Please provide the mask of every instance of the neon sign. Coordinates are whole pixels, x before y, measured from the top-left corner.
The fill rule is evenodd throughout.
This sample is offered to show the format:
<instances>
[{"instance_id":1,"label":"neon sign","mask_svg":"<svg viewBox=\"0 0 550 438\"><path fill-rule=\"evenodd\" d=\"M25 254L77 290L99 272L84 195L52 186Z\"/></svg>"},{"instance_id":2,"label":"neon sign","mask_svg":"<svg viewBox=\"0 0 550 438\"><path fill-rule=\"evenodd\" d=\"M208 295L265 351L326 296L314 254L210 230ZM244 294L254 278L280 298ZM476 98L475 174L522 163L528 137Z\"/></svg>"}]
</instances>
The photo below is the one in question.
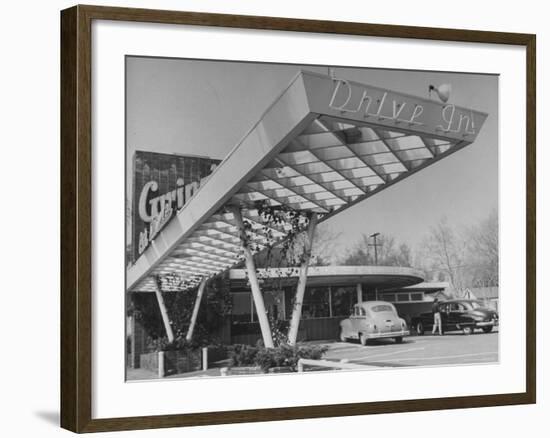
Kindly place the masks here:
<instances>
[{"instance_id":1,"label":"neon sign","mask_svg":"<svg viewBox=\"0 0 550 438\"><path fill-rule=\"evenodd\" d=\"M422 128L427 131L456 134L467 136L476 134L476 125L473 111L464 109L453 104L443 104L433 101L416 99L410 96L388 90L351 83L344 79L333 78L334 88L330 97L329 105L331 109L347 115L353 114L367 121L371 120L378 124L401 125L405 128L411 127Z\"/></svg>"}]
</instances>

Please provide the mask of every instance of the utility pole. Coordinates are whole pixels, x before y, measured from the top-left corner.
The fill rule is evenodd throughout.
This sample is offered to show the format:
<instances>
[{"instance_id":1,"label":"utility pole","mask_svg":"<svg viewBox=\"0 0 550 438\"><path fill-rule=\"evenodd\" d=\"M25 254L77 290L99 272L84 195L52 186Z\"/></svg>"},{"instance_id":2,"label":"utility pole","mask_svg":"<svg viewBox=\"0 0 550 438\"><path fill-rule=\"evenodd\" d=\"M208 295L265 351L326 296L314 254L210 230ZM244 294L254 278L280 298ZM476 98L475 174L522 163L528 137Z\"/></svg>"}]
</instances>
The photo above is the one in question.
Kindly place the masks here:
<instances>
[{"instance_id":1,"label":"utility pole","mask_svg":"<svg viewBox=\"0 0 550 438\"><path fill-rule=\"evenodd\" d=\"M375 257L375 265L378 265L378 255L377 248L378 246L382 246L382 244L377 243L377 238L380 234L381 233L377 232L373 234L368 237L373 238L374 242L373 244L368 244L368 246L372 246L374 247Z\"/></svg>"}]
</instances>

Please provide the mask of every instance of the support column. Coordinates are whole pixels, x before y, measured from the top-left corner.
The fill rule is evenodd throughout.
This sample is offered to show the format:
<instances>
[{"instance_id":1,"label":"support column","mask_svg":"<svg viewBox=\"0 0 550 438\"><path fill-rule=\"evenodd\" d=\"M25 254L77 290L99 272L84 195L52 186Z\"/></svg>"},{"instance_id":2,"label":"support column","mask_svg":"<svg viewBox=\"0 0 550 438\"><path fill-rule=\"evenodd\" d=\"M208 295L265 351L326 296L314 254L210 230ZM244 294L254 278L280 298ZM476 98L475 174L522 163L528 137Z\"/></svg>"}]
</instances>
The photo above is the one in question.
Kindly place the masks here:
<instances>
[{"instance_id":1,"label":"support column","mask_svg":"<svg viewBox=\"0 0 550 438\"><path fill-rule=\"evenodd\" d=\"M200 283L191 318L190 323L186 337L186 341L191 341L196 323L200 306L200 305L205 288L206 284L206 279L203 279Z\"/></svg>"},{"instance_id":2,"label":"support column","mask_svg":"<svg viewBox=\"0 0 550 438\"><path fill-rule=\"evenodd\" d=\"M239 236L245 259L245 263L252 294L261 331L265 348L273 348L274 346L270 327L263 299L256 273L255 263L254 262L252 253L246 243L246 238L243 219L241 211L238 206L230 207L239 231Z\"/></svg>"},{"instance_id":3,"label":"support column","mask_svg":"<svg viewBox=\"0 0 550 438\"><path fill-rule=\"evenodd\" d=\"M315 229L317 224L317 213L312 213L307 230L307 238L304 244L304 255L301 265L293 310L288 335L288 340L290 345L295 345L297 338L302 312L303 298L305 293L305 289L307 281L307 274L311 255L311 251Z\"/></svg>"},{"instance_id":4,"label":"support column","mask_svg":"<svg viewBox=\"0 0 550 438\"><path fill-rule=\"evenodd\" d=\"M156 295L165 329L169 342L174 342L174 335L170 323L168 315L162 294L157 280L155 283L155 293Z\"/></svg>"},{"instance_id":5,"label":"support column","mask_svg":"<svg viewBox=\"0 0 550 438\"><path fill-rule=\"evenodd\" d=\"M134 312L131 316L131 335L130 337L131 341L131 345L130 368L140 368L140 359L141 353L145 352L145 340L146 336L143 328L140 322L137 321L136 314L138 312Z\"/></svg>"},{"instance_id":6,"label":"support column","mask_svg":"<svg viewBox=\"0 0 550 438\"><path fill-rule=\"evenodd\" d=\"M363 299L362 296L363 294L362 289L362 285L361 283L357 283L356 288L357 300L357 304L358 304L362 303Z\"/></svg>"}]
</instances>

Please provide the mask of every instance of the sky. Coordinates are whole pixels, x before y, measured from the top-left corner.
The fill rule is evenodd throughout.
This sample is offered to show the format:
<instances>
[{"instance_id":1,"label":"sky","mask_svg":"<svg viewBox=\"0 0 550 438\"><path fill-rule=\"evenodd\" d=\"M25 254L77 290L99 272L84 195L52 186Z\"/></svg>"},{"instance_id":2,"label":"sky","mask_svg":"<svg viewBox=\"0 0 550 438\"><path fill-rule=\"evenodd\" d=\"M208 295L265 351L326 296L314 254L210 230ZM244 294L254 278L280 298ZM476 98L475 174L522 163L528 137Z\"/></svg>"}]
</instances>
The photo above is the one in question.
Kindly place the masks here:
<instances>
[{"instance_id":1,"label":"sky","mask_svg":"<svg viewBox=\"0 0 550 438\"><path fill-rule=\"evenodd\" d=\"M473 224L483 219L498 206L498 75L340 67L335 65L336 76L427 98L429 85L451 84L452 90L449 102L488 113L488 117L474 143L329 219L323 225L339 236L334 255L342 255L364 234L379 233L392 236L400 243L405 242L415 248L432 227L444 216L451 225L459 228ZM287 85L300 69L328 74L328 66L304 66L280 64L136 57L126 57L127 121L127 176L131 176L133 152L137 150L200 155L223 159ZM128 180L127 193L131 190Z\"/></svg>"}]
</instances>

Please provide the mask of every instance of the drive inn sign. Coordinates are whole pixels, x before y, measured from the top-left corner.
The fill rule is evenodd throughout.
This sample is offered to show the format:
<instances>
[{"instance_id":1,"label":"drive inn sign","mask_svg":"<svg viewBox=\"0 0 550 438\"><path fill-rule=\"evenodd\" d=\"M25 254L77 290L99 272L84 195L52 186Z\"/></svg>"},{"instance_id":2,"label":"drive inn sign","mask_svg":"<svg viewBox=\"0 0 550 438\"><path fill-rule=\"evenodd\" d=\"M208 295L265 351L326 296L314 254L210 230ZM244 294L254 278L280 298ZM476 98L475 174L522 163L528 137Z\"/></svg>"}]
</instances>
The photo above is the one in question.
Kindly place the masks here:
<instances>
[{"instance_id":1,"label":"drive inn sign","mask_svg":"<svg viewBox=\"0 0 550 438\"><path fill-rule=\"evenodd\" d=\"M356 83L343 79L333 78L334 85L328 105L330 109L348 117L356 118L368 123L385 124L389 127L407 129L412 128L416 131L460 139L474 138L477 133L477 126L481 126L485 116L480 114L476 115L474 111L451 104L442 103L388 90Z\"/></svg>"}]
</instances>

